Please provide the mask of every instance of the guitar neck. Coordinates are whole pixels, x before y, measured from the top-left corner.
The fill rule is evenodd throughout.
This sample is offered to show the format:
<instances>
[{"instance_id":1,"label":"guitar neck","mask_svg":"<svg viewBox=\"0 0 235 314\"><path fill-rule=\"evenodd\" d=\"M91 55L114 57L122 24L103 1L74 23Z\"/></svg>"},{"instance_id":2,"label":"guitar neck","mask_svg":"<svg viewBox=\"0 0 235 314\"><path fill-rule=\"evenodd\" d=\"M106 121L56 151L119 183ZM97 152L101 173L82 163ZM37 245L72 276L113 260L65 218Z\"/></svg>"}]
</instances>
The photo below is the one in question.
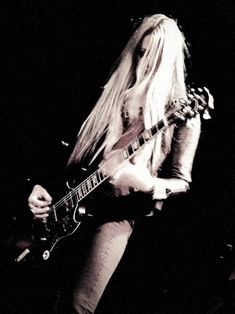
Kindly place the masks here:
<instances>
[{"instance_id":1,"label":"guitar neck","mask_svg":"<svg viewBox=\"0 0 235 314\"><path fill-rule=\"evenodd\" d=\"M144 130L140 135L129 143L123 150L123 158L126 159L132 157L135 153L152 139L159 133L168 127L175 122L177 117L176 118L175 113L171 113L165 120L163 119L159 121L159 122L149 129L148 130Z\"/></svg>"},{"instance_id":2,"label":"guitar neck","mask_svg":"<svg viewBox=\"0 0 235 314\"><path fill-rule=\"evenodd\" d=\"M103 172L101 168L99 169L98 169L92 174L78 185L74 188L61 199L56 203L53 205L50 211L54 211L58 208L68 203L76 204L82 200L89 194L105 181L108 177L108 175Z\"/></svg>"},{"instance_id":3,"label":"guitar neck","mask_svg":"<svg viewBox=\"0 0 235 314\"><path fill-rule=\"evenodd\" d=\"M98 169L87 178L78 185L67 194L50 209L53 211L58 207L60 207L69 202L73 202L77 203L84 199L88 195L106 180L110 177L103 171L103 167L101 167ZM177 115L173 112L165 119L160 120L159 122L149 129L142 132L138 137L133 140L121 150L121 155L123 160L131 158L135 153L152 139L160 132L167 128L177 120Z\"/></svg>"}]
</instances>

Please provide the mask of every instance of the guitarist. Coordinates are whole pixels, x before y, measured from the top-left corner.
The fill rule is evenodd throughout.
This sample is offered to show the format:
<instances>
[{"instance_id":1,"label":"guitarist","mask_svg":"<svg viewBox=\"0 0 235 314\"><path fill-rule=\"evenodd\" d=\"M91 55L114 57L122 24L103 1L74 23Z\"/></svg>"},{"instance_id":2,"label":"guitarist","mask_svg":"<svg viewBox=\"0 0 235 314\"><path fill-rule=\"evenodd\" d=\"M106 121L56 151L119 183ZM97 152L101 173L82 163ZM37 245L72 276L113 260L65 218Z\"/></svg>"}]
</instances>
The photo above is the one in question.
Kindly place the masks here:
<instances>
[{"instance_id":1,"label":"guitarist","mask_svg":"<svg viewBox=\"0 0 235 314\"><path fill-rule=\"evenodd\" d=\"M192 166L200 135L200 118L199 114L188 120L179 124L170 126L148 143L130 159L120 164L114 153L121 149L140 134L143 129L148 129L162 119L166 122L166 116L172 109L173 100L181 98L188 99L185 81L185 56L189 56L184 36L173 19L161 14L145 17L129 40L107 82L99 99L78 133L77 142L68 162L68 168L70 173L86 165L97 164L104 167L110 178L105 187L113 195L106 198L104 190L100 195L100 201L96 199L96 205L91 202L90 206L95 206L103 213L98 216L92 239L88 244L88 253L83 269L78 272L72 296L71 307L66 313L94 313L98 303L127 246L128 240L132 233L138 213L143 214L140 207L145 204L149 206L154 202L156 207L160 209L159 202L177 193L186 192L190 187ZM46 220L52 199L48 191L40 185L35 185L29 197L28 204L36 219ZM154 213L153 207L144 210L144 214ZM168 154L170 158L171 163L163 164ZM168 176L161 175L163 169ZM112 161L106 165L106 161Z\"/></svg>"}]
</instances>

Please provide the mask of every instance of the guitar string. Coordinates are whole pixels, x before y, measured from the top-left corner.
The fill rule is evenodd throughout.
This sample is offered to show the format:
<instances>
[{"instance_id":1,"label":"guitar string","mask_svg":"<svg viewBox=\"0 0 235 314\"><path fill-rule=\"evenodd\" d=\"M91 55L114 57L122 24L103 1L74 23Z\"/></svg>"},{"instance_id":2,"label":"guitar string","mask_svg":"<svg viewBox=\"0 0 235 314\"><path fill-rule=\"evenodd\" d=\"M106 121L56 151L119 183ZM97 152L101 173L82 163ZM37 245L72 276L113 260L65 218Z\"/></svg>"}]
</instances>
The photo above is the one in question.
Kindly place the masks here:
<instances>
[{"instance_id":1,"label":"guitar string","mask_svg":"<svg viewBox=\"0 0 235 314\"><path fill-rule=\"evenodd\" d=\"M70 200L76 195L77 195L79 190L83 190L84 187L86 192L81 198L77 200L80 201L84 198L90 193L97 187L107 179L110 177L103 174L104 178L99 181L96 185L89 190L87 190L87 183L89 180L91 184L91 178L96 176L97 179L97 177L98 172L103 173L102 170L106 165L107 164L106 162L103 166L98 169L85 180L82 182L76 187L71 191L66 194L62 199L52 206L52 207L49 211L49 212L53 211L59 207L60 207ZM165 126L158 130L157 131L154 135L152 135L146 140L145 141L143 145L144 145L149 141L155 137L160 131L162 131L168 127L167 125L163 125ZM132 145L136 141L136 139L132 141L122 150L127 150L128 147ZM131 157L142 145L135 150L132 147L133 151L127 158ZM172 119L173 122L169 123L171 124L175 121ZM143 131L142 134L144 133Z\"/></svg>"},{"instance_id":2,"label":"guitar string","mask_svg":"<svg viewBox=\"0 0 235 314\"><path fill-rule=\"evenodd\" d=\"M78 200L80 201L84 198L97 187L106 180L110 176L105 176L105 175L102 171L102 169L106 166L109 161L108 160L105 164L98 169L85 180L72 190L66 194L64 198L63 198L59 201L53 206L52 205L51 211L52 211L63 205L72 198L76 195L77 195L79 190L83 190L84 187L85 189L85 195L81 195L83 196ZM99 176L99 172L102 173L103 179L98 179L98 183L93 186L89 191L87 188L87 183L89 180L91 184L91 178L96 176L96 179L98 174ZM165 124L164 127L158 130L155 134L150 136L150 138L146 139L144 144L143 145L145 144L153 138L161 131L167 127ZM135 139L123 148L123 151L128 149L137 139ZM133 151L130 155L128 151L129 156L127 158L131 157L142 145L135 150L132 148ZM143 131L140 136L144 133ZM162 122L162 120L158 122ZM149 131L152 129L148 130Z\"/></svg>"},{"instance_id":3,"label":"guitar string","mask_svg":"<svg viewBox=\"0 0 235 314\"><path fill-rule=\"evenodd\" d=\"M105 164L98 169L85 180L82 182L76 187L71 191L67 193L64 197L52 206L48 212L50 213L63 205L68 201L72 199L74 196L78 194L78 191L83 189L84 187L86 192L78 201L80 201L84 198L103 182L109 178L109 176L104 176L103 180L102 178L96 185L93 181L94 186L89 190L87 190L87 185L86 185L89 180L91 185L91 178L96 176L97 179L97 174L99 174L99 172L103 175L102 169L105 167L108 162L108 160ZM144 130L138 138L133 140L127 145L123 148L123 151L127 151L128 147L132 147L133 152L126 158L128 158L132 156L139 148L147 143L152 139L161 131L162 131L175 122L178 118L175 114L179 109L175 108L168 116L166 120L168 124L164 126L153 135L152 135L146 140L143 135L143 133L151 131L152 128L157 126L160 122L161 124L163 120L160 120L158 123L148 130ZM135 150L132 145L141 137L141 135L144 140L144 143ZM191 102L192 104L192 100L190 100ZM170 120L169 118L171 118L171 122ZM197 110L194 111L197 112Z\"/></svg>"},{"instance_id":4,"label":"guitar string","mask_svg":"<svg viewBox=\"0 0 235 314\"><path fill-rule=\"evenodd\" d=\"M63 205L68 201L72 199L75 195L77 195L79 190L83 190L84 186L87 191L87 186L86 184L91 178L95 176L97 177L97 175L100 171L102 174L102 170L106 165L106 163L98 169L85 180L82 182L76 187L71 191L66 194L63 198L53 205L51 209L48 211L49 213L55 210ZM102 179L93 187L89 190L88 190L86 194L82 196L79 200L80 201L84 198L103 182L108 179L109 176L107 176ZM152 135L147 139L143 145L145 144L156 136L157 136L158 133L162 131L168 127L169 126L165 125L164 126L153 135ZM136 139L132 141L122 150L127 150L127 149L132 143L136 141ZM176 119L177 121L177 116L170 121L170 124L168 120L168 125L171 125ZM133 148L133 153L128 156L128 158L132 156L135 152ZM143 134L146 130L142 132L140 136ZM141 146L136 149L137 151ZM168 116L170 116L174 113L172 113ZM162 122L162 119L161 121L158 122ZM147 130L148 131L152 130L150 129L151 130Z\"/></svg>"},{"instance_id":5,"label":"guitar string","mask_svg":"<svg viewBox=\"0 0 235 314\"><path fill-rule=\"evenodd\" d=\"M62 205L63 205L72 198L76 195L79 189L82 189L83 186L84 188L87 181L88 181L93 177L100 171L101 172L105 165L105 164L98 169L85 180L82 182L76 187L66 194L63 198L53 205L51 209L48 211L50 212L56 209ZM97 187L109 177L107 175L106 177L96 184L91 190L87 191L86 195L84 195L78 200L80 201Z\"/></svg>"}]
</instances>

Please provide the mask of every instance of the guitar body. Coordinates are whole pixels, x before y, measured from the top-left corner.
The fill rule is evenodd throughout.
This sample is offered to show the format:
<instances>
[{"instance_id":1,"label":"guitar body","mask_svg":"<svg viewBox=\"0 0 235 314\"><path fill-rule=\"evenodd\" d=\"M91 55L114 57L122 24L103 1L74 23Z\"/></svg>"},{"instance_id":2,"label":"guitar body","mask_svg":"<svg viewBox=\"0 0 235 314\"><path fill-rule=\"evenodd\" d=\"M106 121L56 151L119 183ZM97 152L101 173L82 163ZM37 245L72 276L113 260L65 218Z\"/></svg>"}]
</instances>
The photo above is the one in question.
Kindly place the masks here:
<instances>
[{"instance_id":1,"label":"guitar body","mask_svg":"<svg viewBox=\"0 0 235 314\"><path fill-rule=\"evenodd\" d=\"M34 225L35 237L35 244L38 248L38 252L45 261L49 258L52 251L60 240L70 236L77 230L81 223L83 219L86 212L85 207L81 206L78 202L74 203L71 198L67 203L60 207L60 210L52 210L46 222L39 221L35 221Z\"/></svg>"}]
</instances>

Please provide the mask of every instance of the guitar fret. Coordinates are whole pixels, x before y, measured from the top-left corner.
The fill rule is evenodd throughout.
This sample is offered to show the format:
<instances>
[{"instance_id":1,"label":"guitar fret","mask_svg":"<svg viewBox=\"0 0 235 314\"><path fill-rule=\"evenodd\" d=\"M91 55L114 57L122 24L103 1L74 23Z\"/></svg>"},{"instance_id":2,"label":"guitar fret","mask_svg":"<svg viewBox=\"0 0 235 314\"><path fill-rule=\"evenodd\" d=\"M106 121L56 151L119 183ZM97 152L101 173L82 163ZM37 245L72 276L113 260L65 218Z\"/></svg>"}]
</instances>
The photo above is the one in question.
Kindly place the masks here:
<instances>
[{"instance_id":1,"label":"guitar fret","mask_svg":"<svg viewBox=\"0 0 235 314\"><path fill-rule=\"evenodd\" d=\"M77 193L78 201L85 197L89 192L90 192L100 183L106 178L106 176L103 172L99 170L94 175L89 178L84 182L81 185L78 189Z\"/></svg>"},{"instance_id":2,"label":"guitar fret","mask_svg":"<svg viewBox=\"0 0 235 314\"><path fill-rule=\"evenodd\" d=\"M80 200L78 193L77 193L73 196L75 196L75 204L79 202L78 201Z\"/></svg>"},{"instance_id":3,"label":"guitar fret","mask_svg":"<svg viewBox=\"0 0 235 314\"><path fill-rule=\"evenodd\" d=\"M164 120L162 119L163 120L159 121L158 126L158 131L164 128L165 124L166 125Z\"/></svg>"},{"instance_id":4,"label":"guitar fret","mask_svg":"<svg viewBox=\"0 0 235 314\"><path fill-rule=\"evenodd\" d=\"M73 206L72 207L73 209L74 205L73 199L70 191L68 194L69 200L68 199L69 205Z\"/></svg>"},{"instance_id":5,"label":"guitar fret","mask_svg":"<svg viewBox=\"0 0 235 314\"><path fill-rule=\"evenodd\" d=\"M134 150L132 146L130 144L129 146L128 144L127 149L129 156L131 156L134 152Z\"/></svg>"},{"instance_id":6,"label":"guitar fret","mask_svg":"<svg viewBox=\"0 0 235 314\"><path fill-rule=\"evenodd\" d=\"M91 190L95 187L92 176L89 180L90 182Z\"/></svg>"},{"instance_id":7,"label":"guitar fret","mask_svg":"<svg viewBox=\"0 0 235 314\"><path fill-rule=\"evenodd\" d=\"M106 176L105 175L102 171L99 171L100 182L101 181L103 181L104 180Z\"/></svg>"},{"instance_id":8,"label":"guitar fret","mask_svg":"<svg viewBox=\"0 0 235 314\"><path fill-rule=\"evenodd\" d=\"M97 172L98 180L100 182L101 182L103 178L102 172L100 171Z\"/></svg>"},{"instance_id":9,"label":"guitar fret","mask_svg":"<svg viewBox=\"0 0 235 314\"><path fill-rule=\"evenodd\" d=\"M95 174L92 178L92 181L95 187L98 183L97 177Z\"/></svg>"},{"instance_id":10,"label":"guitar fret","mask_svg":"<svg viewBox=\"0 0 235 314\"><path fill-rule=\"evenodd\" d=\"M92 186L91 181L89 178L87 181L87 185L88 191L92 190Z\"/></svg>"},{"instance_id":11,"label":"guitar fret","mask_svg":"<svg viewBox=\"0 0 235 314\"><path fill-rule=\"evenodd\" d=\"M57 221L58 220L56 212L55 206L51 207L53 208L53 216L55 221Z\"/></svg>"},{"instance_id":12,"label":"guitar fret","mask_svg":"<svg viewBox=\"0 0 235 314\"><path fill-rule=\"evenodd\" d=\"M164 120L160 120L158 123L158 124L155 125L150 129L153 137L155 135L165 126Z\"/></svg>"},{"instance_id":13,"label":"guitar fret","mask_svg":"<svg viewBox=\"0 0 235 314\"><path fill-rule=\"evenodd\" d=\"M140 147L138 139L137 139L133 141L131 145L132 145L133 150L135 151Z\"/></svg>"},{"instance_id":14,"label":"guitar fret","mask_svg":"<svg viewBox=\"0 0 235 314\"><path fill-rule=\"evenodd\" d=\"M145 142L144 136L142 134L139 138L139 147L143 146Z\"/></svg>"},{"instance_id":15,"label":"guitar fret","mask_svg":"<svg viewBox=\"0 0 235 314\"><path fill-rule=\"evenodd\" d=\"M145 130L143 136L146 143L152 136L153 136L151 130L152 129L148 130Z\"/></svg>"},{"instance_id":16,"label":"guitar fret","mask_svg":"<svg viewBox=\"0 0 235 314\"><path fill-rule=\"evenodd\" d=\"M159 130L157 125L155 125L151 128L152 136L153 136L157 134L158 130Z\"/></svg>"},{"instance_id":17,"label":"guitar fret","mask_svg":"<svg viewBox=\"0 0 235 314\"><path fill-rule=\"evenodd\" d=\"M82 189L80 187L78 190L78 196L80 200L83 196Z\"/></svg>"},{"instance_id":18,"label":"guitar fret","mask_svg":"<svg viewBox=\"0 0 235 314\"><path fill-rule=\"evenodd\" d=\"M127 148L124 148L123 151L123 158L126 159L130 156L129 155Z\"/></svg>"},{"instance_id":19,"label":"guitar fret","mask_svg":"<svg viewBox=\"0 0 235 314\"><path fill-rule=\"evenodd\" d=\"M101 171L97 171L96 175L98 183L100 183L102 181L101 176Z\"/></svg>"},{"instance_id":20,"label":"guitar fret","mask_svg":"<svg viewBox=\"0 0 235 314\"><path fill-rule=\"evenodd\" d=\"M85 196L87 194L87 190L86 183L85 181L82 187L83 195Z\"/></svg>"}]
</instances>

